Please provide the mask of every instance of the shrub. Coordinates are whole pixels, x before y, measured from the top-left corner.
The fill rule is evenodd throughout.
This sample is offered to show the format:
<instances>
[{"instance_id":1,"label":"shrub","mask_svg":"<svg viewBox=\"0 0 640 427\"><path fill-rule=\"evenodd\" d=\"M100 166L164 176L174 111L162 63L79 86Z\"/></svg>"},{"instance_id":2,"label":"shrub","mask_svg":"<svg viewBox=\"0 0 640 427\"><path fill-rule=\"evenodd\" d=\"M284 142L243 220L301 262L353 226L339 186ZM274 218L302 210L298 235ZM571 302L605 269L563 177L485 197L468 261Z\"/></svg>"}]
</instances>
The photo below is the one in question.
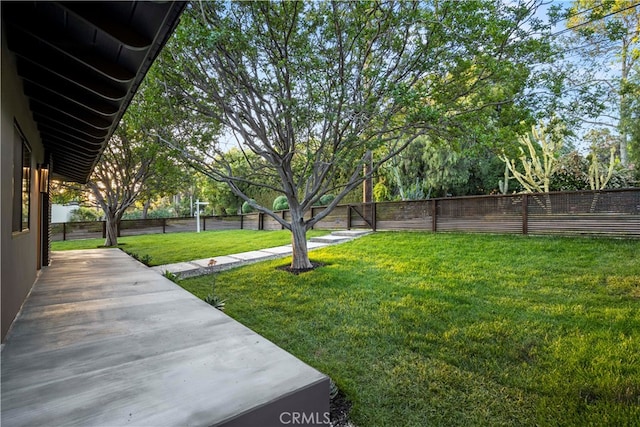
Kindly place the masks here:
<instances>
[{"instance_id":1,"label":"shrub","mask_svg":"<svg viewBox=\"0 0 640 427\"><path fill-rule=\"evenodd\" d=\"M93 209L81 206L77 209L73 210L70 216L70 222L79 222L96 221L100 220L100 214Z\"/></svg>"},{"instance_id":2,"label":"shrub","mask_svg":"<svg viewBox=\"0 0 640 427\"><path fill-rule=\"evenodd\" d=\"M280 211L289 209L288 201L286 197L287 196L281 195L274 199L273 204L273 210L276 211Z\"/></svg>"},{"instance_id":3,"label":"shrub","mask_svg":"<svg viewBox=\"0 0 640 427\"><path fill-rule=\"evenodd\" d=\"M245 214L251 213L255 211L255 210L249 203L245 201L242 205L242 213ZM255 200L253 199L250 200L255 203Z\"/></svg>"},{"instance_id":4,"label":"shrub","mask_svg":"<svg viewBox=\"0 0 640 427\"><path fill-rule=\"evenodd\" d=\"M330 194L326 194L322 196L321 196L319 200L320 207L321 206L326 206L330 204L335 198L335 195Z\"/></svg>"}]
</instances>

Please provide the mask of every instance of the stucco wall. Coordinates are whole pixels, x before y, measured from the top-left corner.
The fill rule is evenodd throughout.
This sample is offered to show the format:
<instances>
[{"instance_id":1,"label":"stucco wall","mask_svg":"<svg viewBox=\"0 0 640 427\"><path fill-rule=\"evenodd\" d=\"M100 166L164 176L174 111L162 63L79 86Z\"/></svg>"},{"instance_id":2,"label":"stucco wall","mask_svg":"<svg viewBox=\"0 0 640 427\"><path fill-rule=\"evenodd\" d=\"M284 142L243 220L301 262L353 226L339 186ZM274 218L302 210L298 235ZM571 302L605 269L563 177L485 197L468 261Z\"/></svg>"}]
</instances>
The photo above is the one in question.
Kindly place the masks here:
<instances>
[{"instance_id":1,"label":"stucco wall","mask_svg":"<svg viewBox=\"0 0 640 427\"><path fill-rule=\"evenodd\" d=\"M38 188L36 165L43 162L44 154L42 145L26 99L23 94L23 85L16 72L14 55L8 50L4 31L2 32L1 71L1 85L0 92L1 114L0 130L1 134L0 169L0 253L1 275L0 279L1 293L1 332L3 341L8 330L37 276L38 248L38 216L40 195ZM30 230L12 234L12 198L14 135L14 120L17 122L31 146L31 195Z\"/></svg>"}]
</instances>

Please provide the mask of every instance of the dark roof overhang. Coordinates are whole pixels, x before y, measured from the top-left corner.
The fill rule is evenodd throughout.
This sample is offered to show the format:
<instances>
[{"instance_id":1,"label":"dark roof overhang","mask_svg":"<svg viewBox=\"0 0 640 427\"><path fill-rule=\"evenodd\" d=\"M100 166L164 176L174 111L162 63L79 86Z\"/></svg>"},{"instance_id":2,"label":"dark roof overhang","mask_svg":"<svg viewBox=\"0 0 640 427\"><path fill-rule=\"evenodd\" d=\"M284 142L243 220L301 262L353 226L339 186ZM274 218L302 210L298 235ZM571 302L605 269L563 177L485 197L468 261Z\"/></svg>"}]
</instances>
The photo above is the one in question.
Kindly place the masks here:
<instances>
[{"instance_id":1,"label":"dark roof overhang","mask_svg":"<svg viewBox=\"0 0 640 427\"><path fill-rule=\"evenodd\" d=\"M17 71L23 82L25 94L46 151L53 159L53 175L69 181L86 182L105 147L151 65L175 28L186 2L168 1L149 2L139 1L85 2L8 2L2 1L2 19L9 48L16 56Z\"/></svg>"}]
</instances>

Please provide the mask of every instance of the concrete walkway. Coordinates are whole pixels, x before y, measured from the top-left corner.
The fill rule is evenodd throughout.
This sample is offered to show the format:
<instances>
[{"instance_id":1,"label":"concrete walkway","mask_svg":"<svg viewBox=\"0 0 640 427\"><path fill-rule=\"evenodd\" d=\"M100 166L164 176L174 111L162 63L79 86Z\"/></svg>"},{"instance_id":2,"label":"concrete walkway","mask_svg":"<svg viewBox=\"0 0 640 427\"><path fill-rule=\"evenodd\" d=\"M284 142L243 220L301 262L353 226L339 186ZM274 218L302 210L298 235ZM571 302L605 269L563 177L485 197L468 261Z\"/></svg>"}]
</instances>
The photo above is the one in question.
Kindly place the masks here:
<instances>
[{"instance_id":1,"label":"concrete walkway","mask_svg":"<svg viewBox=\"0 0 640 427\"><path fill-rule=\"evenodd\" d=\"M290 424L291 413L320 414L311 425L322 425L323 416L329 409L329 378L117 249L53 252L51 266L43 269L8 335L1 352L1 426L278 426Z\"/></svg>"},{"instance_id":2,"label":"concrete walkway","mask_svg":"<svg viewBox=\"0 0 640 427\"><path fill-rule=\"evenodd\" d=\"M163 275L167 270L181 278L194 277L208 274L252 263L289 256L292 254L292 245L284 245L276 247L224 256L217 256L185 262L162 265L151 268ZM370 233L368 230L347 230L345 231L337 231L325 236L311 238L308 243L308 249L312 250L343 242L349 241Z\"/></svg>"}]
</instances>

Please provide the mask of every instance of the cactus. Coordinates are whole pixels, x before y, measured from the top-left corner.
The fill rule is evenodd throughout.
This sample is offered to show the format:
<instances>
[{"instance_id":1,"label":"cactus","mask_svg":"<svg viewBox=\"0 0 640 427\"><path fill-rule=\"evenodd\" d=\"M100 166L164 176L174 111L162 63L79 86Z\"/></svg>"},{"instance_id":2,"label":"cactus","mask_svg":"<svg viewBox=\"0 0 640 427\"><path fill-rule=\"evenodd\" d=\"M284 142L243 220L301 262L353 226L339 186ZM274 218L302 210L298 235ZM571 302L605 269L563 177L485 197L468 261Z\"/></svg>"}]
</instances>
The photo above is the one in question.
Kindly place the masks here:
<instances>
[{"instance_id":1,"label":"cactus","mask_svg":"<svg viewBox=\"0 0 640 427\"><path fill-rule=\"evenodd\" d=\"M527 193L547 193L544 201L536 197L535 199L539 206L547 212L551 212L551 199L549 195L551 177L557 167L557 160L558 154L563 144L561 129L553 120L546 126L542 123L538 126L532 126L531 133L525 136L519 136L520 150L519 160L523 167L524 174L517 170L515 159L510 159L503 153L500 157L513 176L522 186ZM537 153L536 147L541 147L541 156ZM528 155L523 148L527 149Z\"/></svg>"},{"instance_id":2,"label":"cactus","mask_svg":"<svg viewBox=\"0 0 640 427\"><path fill-rule=\"evenodd\" d=\"M504 181L503 180L499 180L499 188L500 192L504 195L508 193L509 187L509 183L510 177L509 170L509 166L506 162L505 164Z\"/></svg>"},{"instance_id":3,"label":"cactus","mask_svg":"<svg viewBox=\"0 0 640 427\"><path fill-rule=\"evenodd\" d=\"M589 167L589 179L591 190L600 190L604 189L611 178L613 174L615 166L617 162L615 158L615 146L610 146L610 159L606 175L600 173L600 166L596 152L594 147L592 147L591 159L591 163Z\"/></svg>"},{"instance_id":4,"label":"cactus","mask_svg":"<svg viewBox=\"0 0 640 427\"><path fill-rule=\"evenodd\" d=\"M589 179L591 190L600 190L604 189L611 178L613 174L616 163L620 161L615 158L615 146L610 146L610 158L606 176L600 173L600 164L594 145L591 148L592 151L590 155L591 159L591 163L589 167ZM599 193L595 193L590 208L590 212L595 212L597 204L599 200Z\"/></svg>"},{"instance_id":5,"label":"cactus","mask_svg":"<svg viewBox=\"0 0 640 427\"><path fill-rule=\"evenodd\" d=\"M550 179L557 166L557 155L563 144L562 138L556 128L551 125L545 127L542 123L539 127L532 126L531 134L519 137L520 149L520 155L519 159L524 169L524 174L518 171L516 167L516 160L510 159L504 154L500 157L503 160L515 179L524 187L525 191L531 193L540 192L549 193ZM542 156L539 156L536 150L536 145L540 146L542 150ZM545 130L550 128L552 131L549 135ZM528 150L528 156L523 148L524 147Z\"/></svg>"}]
</instances>

